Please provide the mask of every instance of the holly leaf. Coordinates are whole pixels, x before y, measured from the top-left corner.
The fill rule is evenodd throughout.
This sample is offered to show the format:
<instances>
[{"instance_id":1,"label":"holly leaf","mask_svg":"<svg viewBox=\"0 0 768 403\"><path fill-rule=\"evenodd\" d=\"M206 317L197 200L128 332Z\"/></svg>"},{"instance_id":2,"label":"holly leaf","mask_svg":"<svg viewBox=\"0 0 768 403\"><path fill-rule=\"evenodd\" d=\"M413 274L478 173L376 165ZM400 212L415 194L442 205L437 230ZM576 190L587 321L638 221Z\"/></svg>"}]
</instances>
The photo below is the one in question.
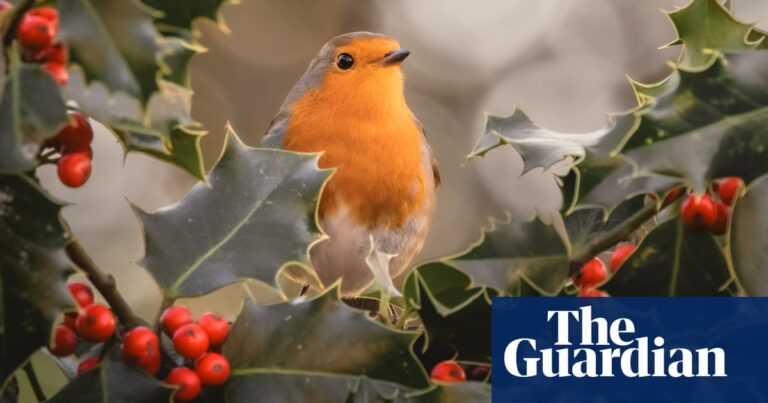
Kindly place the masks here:
<instances>
[{"instance_id":1,"label":"holly leaf","mask_svg":"<svg viewBox=\"0 0 768 403\"><path fill-rule=\"evenodd\" d=\"M754 49L760 46L764 39L764 35L759 35L759 31L754 31L754 24L746 24L739 21L733 16L726 5L721 4L716 0L694 0L686 6L665 14L670 18L677 33L677 39L669 45L683 45L679 63L689 67L707 66L716 51L729 51L749 49Z\"/></svg>"},{"instance_id":2,"label":"holly leaf","mask_svg":"<svg viewBox=\"0 0 768 403\"><path fill-rule=\"evenodd\" d=\"M473 286L469 276L445 263L436 262L421 266L409 275L404 290L406 306L406 315L416 311L424 326L425 332L416 345L416 350L425 366L429 368L444 360L455 359L461 361L484 363L490 362L491 350L490 326L467 326L467 323L491 323L491 300L497 293L484 287Z\"/></svg>"},{"instance_id":3,"label":"holly leaf","mask_svg":"<svg viewBox=\"0 0 768 403\"><path fill-rule=\"evenodd\" d=\"M149 15L132 1L110 0L62 0L57 3L61 19L59 39L69 46L71 62L78 64L83 70L88 81L97 80L105 83L112 92L121 92L137 99L143 104L149 101L151 95L158 90L158 77L160 73L159 56L161 51L160 36Z\"/></svg>"},{"instance_id":4,"label":"holly leaf","mask_svg":"<svg viewBox=\"0 0 768 403\"><path fill-rule=\"evenodd\" d=\"M725 294L724 287L730 278L728 265L718 243L707 231L686 229L678 216L657 226L642 240L637 249L602 288L614 296L713 296Z\"/></svg>"},{"instance_id":5,"label":"holly leaf","mask_svg":"<svg viewBox=\"0 0 768 403\"><path fill-rule=\"evenodd\" d=\"M682 178L699 190L703 190L708 180L727 175L741 176L748 182L768 171L768 133L765 129L768 118L768 51L751 51L740 53L729 53L712 59L709 65L693 70L680 66L670 79L654 91L656 96L650 106L642 110L642 122L623 150L626 156L637 163L640 171L651 172Z\"/></svg>"},{"instance_id":6,"label":"holly leaf","mask_svg":"<svg viewBox=\"0 0 768 403\"><path fill-rule=\"evenodd\" d=\"M617 226L633 215L644 206L645 195L638 195L627 200L620 204L614 209L609 211L596 207L580 209L575 211L564 219L566 228L573 250L579 250L587 246L591 240L604 234Z\"/></svg>"},{"instance_id":7,"label":"holly leaf","mask_svg":"<svg viewBox=\"0 0 768 403\"><path fill-rule=\"evenodd\" d=\"M768 226L768 216L764 213L765 207L768 203L768 176L763 176L752 184L743 198L736 203L732 214L730 226L730 247L735 273L742 287L749 295L760 296L768 296L768 268L766 264L768 260L768 239L765 235L765 231Z\"/></svg>"},{"instance_id":8,"label":"holly leaf","mask_svg":"<svg viewBox=\"0 0 768 403\"><path fill-rule=\"evenodd\" d=\"M72 308L72 302L66 287L66 279L73 271L63 248L69 241L69 235L62 223L59 216L62 205L54 201L32 180L24 176L0 175L0 242L3 246L0 256L0 383L4 388L11 374L34 352L48 343L53 321L62 311Z\"/></svg>"},{"instance_id":9,"label":"holly leaf","mask_svg":"<svg viewBox=\"0 0 768 403\"><path fill-rule=\"evenodd\" d=\"M3 88L0 103L0 173L20 174L38 166L37 155L41 144L56 133L66 123L68 118L65 104L58 86L49 73L39 65L22 63L15 52L11 50L11 56L8 75Z\"/></svg>"},{"instance_id":10,"label":"holly leaf","mask_svg":"<svg viewBox=\"0 0 768 403\"><path fill-rule=\"evenodd\" d=\"M376 383L390 385L390 388L423 388L428 386L426 375L410 349L417 334L392 330L370 319L364 311L352 309L338 299L338 288L334 288L310 301L262 306L247 299L242 311L232 327L228 340L222 350L232 366L232 375L225 387L227 401L249 401L256 392L265 401L344 401L351 392L357 390L360 380L367 378Z\"/></svg>"},{"instance_id":11,"label":"holly leaf","mask_svg":"<svg viewBox=\"0 0 768 403\"><path fill-rule=\"evenodd\" d=\"M167 34L172 34L175 32L191 31L193 22L197 19L207 19L216 23L223 28L223 24L220 13L220 8L226 3L235 4L234 0L193 0L182 2L172 2L161 0L142 0L142 2L157 11L156 18L156 24L161 31Z\"/></svg>"},{"instance_id":12,"label":"holly leaf","mask_svg":"<svg viewBox=\"0 0 768 403\"><path fill-rule=\"evenodd\" d=\"M99 366L79 375L66 385L47 402L52 403L87 402L135 402L140 403L169 402L175 389L164 384L147 373L122 361L112 361L105 359Z\"/></svg>"},{"instance_id":13,"label":"holly leaf","mask_svg":"<svg viewBox=\"0 0 768 403\"><path fill-rule=\"evenodd\" d=\"M541 294L554 295L560 290L568 274L568 241L563 240L552 225L547 225L538 219L526 222L520 220L512 219L506 222L494 222L491 228L484 230L482 238L467 251L458 255L442 259L442 263L459 269L470 276L475 284L486 286L510 294L519 287L519 281L525 281L538 290Z\"/></svg>"},{"instance_id":14,"label":"holly leaf","mask_svg":"<svg viewBox=\"0 0 768 403\"><path fill-rule=\"evenodd\" d=\"M151 214L135 209L144 226L146 254L141 263L161 286L167 298L198 296L243 279L252 278L275 286L278 270L290 264L308 264L307 247L323 237L315 223L315 211L318 194L332 171L317 169L317 155L295 153L279 150L250 148L243 144L230 128L223 155L208 176L210 187L201 181L178 203Z\"/></svg>"},{"instance_id":15,"label":"holly leaf","mask_svg":"<svg viewBox=\"0 0 768 403\"><path fill-rule=\"evenodd\" d=\"M585 192L589 191L607 176L628 163L617 153L637 125L638 119L634 114L611 115L603 127L593 132L576 134L557 132L538 126L530 120L526 114L519 109L515 109L511 116L505 117L488 115L485 130L472 152L468 155L468 159L484 156L488 152L500 146L511 145L521 155L524 165L523 172L539 167L547 169L554 164L567 158L574 159L569 192L567 196L566 210L570 210Z\"/></svg>"},{"instance_id":16,"label":"holly leaf","mask_svg":"<svg viewBox=\"0 0 768 403\"><path fill-rule=\"evenodd\" d=\"M65 88L66 95L91 117L104 124L114 132L127 152L141 152L176 165L199 179L205 179L204 167L200 145L201 137L207 133L191 116L192 91L184 86L161 80L159 85L160 90L152 95L145 108L132 98L124 94L113 93L100 82L86 83L82 75L81 69L75 68L71 72L70 84Z\"/></svg>"},{"instance_id":17,"label":"holly leaf","mask_svg":"<svg viewBox=\"0 0 768 403\"><path fill-rule=\"evenodd\" d=\"M440 383L436 386L426 391L422 391L411 395L409 402L418 403L439 403L484 402L491 402L491 386L482 382L477 382L470 381L458 383Z\"/></svg>"}]
</instances>

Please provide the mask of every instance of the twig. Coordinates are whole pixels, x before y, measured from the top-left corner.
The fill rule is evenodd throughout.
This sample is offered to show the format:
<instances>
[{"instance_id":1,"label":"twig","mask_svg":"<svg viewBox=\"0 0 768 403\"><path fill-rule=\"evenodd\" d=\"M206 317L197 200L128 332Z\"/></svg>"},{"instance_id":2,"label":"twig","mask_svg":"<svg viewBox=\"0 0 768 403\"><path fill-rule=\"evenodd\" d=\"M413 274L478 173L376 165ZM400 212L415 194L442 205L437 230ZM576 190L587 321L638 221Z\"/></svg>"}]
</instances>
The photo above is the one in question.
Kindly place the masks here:
<instances>
[{"instance_id":1,"label":"twig","mask_svg":"<svg viewBox=\"0 0 768 403\"><path fill-rule=\"evenodd\" d=\"M25 13L33 7L35 0L23 0L20 4L13 9L14 13L5 33L3 39L3 46L6 50L12 43L16 33L16 31Z\"/></svg>"},{"instance_id":2,"label":"twig","mask_svg":"<svg viewBox=\"0 0 768 403\"><path fill-rule=\"evenodd\" d=\"M41 386L32 366L31 362L27 362L23 367L25 373L31 385L35 395L38 402L45 402L46 398Z\"/></svg>"},{"instance_id":3,"label":"twig","mask_svg":"<svg viewBox=\"0 0 768 403\"><path fill-rule=\"evenodd\" d=\"M570 274L576 274L585 263L602 252L612 247L629 236L642 225L657 214L660 210L656 202L652 202L642 208L635 213L620 224L609 231L598 236L584 246L573 254L570 259ZM665 204L671 204L685 193L680 191L677 197L671 200L665 200Z\"/></svg>"},{"instance_id":4,"label":"twig","mask_svg":"<svg viewBox=\"0 0 768 403\"><path fill-rule=\"evenodd\" d=\"M120 321L126 329L130 329L138 325L140 321L117 289L114 278L112 276L101 271L87 254L81 244L76 239L67 245L66 250L71 260L85 272L89 280L104 297Z\"/></svg>"}]
</instances>

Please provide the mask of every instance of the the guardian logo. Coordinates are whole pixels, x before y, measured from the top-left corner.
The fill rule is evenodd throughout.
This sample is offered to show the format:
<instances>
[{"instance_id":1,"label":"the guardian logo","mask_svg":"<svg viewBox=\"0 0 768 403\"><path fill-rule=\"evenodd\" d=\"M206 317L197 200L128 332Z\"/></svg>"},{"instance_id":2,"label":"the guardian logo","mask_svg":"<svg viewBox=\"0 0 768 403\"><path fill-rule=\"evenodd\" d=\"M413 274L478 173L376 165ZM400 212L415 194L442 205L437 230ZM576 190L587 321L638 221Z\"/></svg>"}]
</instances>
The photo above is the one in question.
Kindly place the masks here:
<instances>
[{"instance_id":1,"label":"the guardian logo","mask_svg":"<svg viewBox=\"0 0 768 403\"><path fill-rule=\"evenodd\" d=\"M726 354L724 349L719 347L683 348L671 348L665 345L664 336L636 337L635 323L629 318L620 318L610 321L601 317L592 318L592 307L584 306L576 310L549 310L546 314L546 322L556 327L557 337L553 347L538 345L534 338L519 338L509 342L504 350L504 367L514 377L523 378L541 376L552 378L564 377L593 378L623 376L632 378L641 377L670 377L674 378L713 377L726 377Z\"/></svg>"}]
</instances>

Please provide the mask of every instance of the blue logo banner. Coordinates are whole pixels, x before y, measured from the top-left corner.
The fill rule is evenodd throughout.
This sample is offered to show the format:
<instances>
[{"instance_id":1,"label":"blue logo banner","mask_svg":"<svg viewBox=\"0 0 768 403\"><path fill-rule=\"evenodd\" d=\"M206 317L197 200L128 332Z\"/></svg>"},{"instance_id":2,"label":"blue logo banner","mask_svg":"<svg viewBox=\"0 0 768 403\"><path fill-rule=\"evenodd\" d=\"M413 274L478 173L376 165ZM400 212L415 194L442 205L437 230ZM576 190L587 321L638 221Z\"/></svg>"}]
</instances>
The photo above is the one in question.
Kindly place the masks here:
<instances>
[{"instance_id":1,"label":"blue logo banner","mask_svg":"<svg viewBox=\"0 0 768 403\"><path fill-rule=\"evenodd\" d=\"M496 297L492 305L492 402L698 402L768 402L768 298L522 298Z\"/></svg>"}]
</instances>

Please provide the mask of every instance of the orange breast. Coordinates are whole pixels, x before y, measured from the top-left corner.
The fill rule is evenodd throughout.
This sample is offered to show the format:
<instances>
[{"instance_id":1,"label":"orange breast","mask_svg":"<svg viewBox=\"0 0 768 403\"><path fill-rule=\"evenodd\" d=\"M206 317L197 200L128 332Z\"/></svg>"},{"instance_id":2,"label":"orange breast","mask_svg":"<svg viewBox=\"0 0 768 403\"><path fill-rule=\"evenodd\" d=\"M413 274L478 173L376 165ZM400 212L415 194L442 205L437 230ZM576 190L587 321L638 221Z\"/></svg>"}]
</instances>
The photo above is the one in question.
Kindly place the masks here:
<instances>
[{"instance_id":1,"label":"orange breast","mask_svg":"<svg viewBox=\"0 0 768 403\"><path fill-rule=\"evenodd\" d=\"M319 87L309 91L293 104L284 139L284 149L303 152L324 152L319 161L320 167L337 169L321 196L320 219L331 214L343 205L362 224L371 228L383 226L394 228L402 226L409 217L421 209L425 202L425 174L421 160L421 147L422 135L402 95L402 76L391 78L400 80L399 93L388 87L387 79L361 82L350 86L349 79L339 88L332 79L325 79Z\"/></svg>"}]
</instances>

